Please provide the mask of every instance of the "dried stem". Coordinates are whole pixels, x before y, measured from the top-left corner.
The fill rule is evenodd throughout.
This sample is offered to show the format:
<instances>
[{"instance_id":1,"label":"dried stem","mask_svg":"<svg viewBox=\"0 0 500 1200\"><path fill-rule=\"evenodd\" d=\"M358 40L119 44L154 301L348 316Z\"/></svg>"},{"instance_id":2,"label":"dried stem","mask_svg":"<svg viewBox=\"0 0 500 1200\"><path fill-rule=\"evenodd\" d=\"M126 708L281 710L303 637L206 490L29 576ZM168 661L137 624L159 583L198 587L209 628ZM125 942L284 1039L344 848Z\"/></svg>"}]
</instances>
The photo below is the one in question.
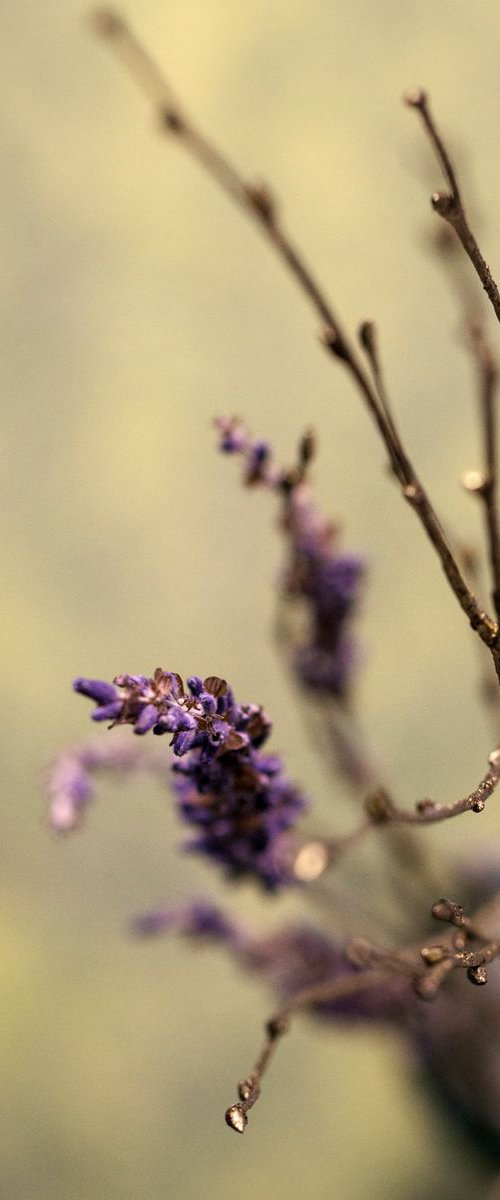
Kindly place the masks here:
<instances>
[{"instance_id":1,"label":"dried stem","mask_svg":"<svg viewBox=\"0 0 500 1200\"><path fill-rule=\"evenodd\" d=\"M382 972L369 969L358 974L328 981L302 990L289 1000L265 1025L265 1041L261 1052L249 1076L238 1085L239 1101L228 1108L225 1114L226 1123L236 1132L243 1133L248 1122L248 1112L259 1097L261 1080L274 1054L277 1044L288 1031L291 1017L299 1011L319 1004L346 998L377 985L385 977Z\"/></svg>"},{"instance_id":2,"label":"dried stem","mask_svg":"<svg viewBox=\"0 0 500 1200\"><path fill-rule=\"evenodd\" d=\"M483 330L477 322L469 321L469 328L471 345L477 362L479 377L480 414L483 448L483 471L469 490L473 490L483 502L493 588L492 595L496 616L500 619L500 538L497 491L498 483L498 463L496 429L496 396L498 381L498 368Z\"/></svg>"},{"instance_id":3,"label":"dried stem","mask_svg":"<svg viewBox=\"0 0 500 1200\"><path fill-rule=\"evenodd\" d=\"M415 810L408 810L397 808L385 793L379 793L369 800L367 806L369 814L375 824L397 823L412 824L428 824L444 821L469 811L477 813L483 811L486 801L494 791L500 778L500 749L496 749L489 757L489 768L475 789L466 796L447 804L440 804L426 798L417 803Z\"/></svg>"},{"instance_id":4,"label":"dried stem","mask_svg":"<svg viewBox=\"0 0 500 1200\"><path fill-rule=\"evenodd\" d=\"M464 797L447 804L440 804L428 798L418 801L414 810L398 808L385 790L381 789L369 796L366 802L366 809L370 819L369 826L364 820L358 828L358 838L364 835L369 827L381 827L390 824L401 824L424 825L445 821L468 811L479 813L484 809L486 801L494 791L500 778L500 749L496 749L489 757L489 768L475 789ZM351 840L356 840L353 832Z\"/></svg>"},{"instance_id":5,"label":"dried stem","mask_svg":"<svg viewBox=\"0 0 500 1200\"><path fill-rule=\"evenodd\" d=\"M265 187L248 184L234 167L192 123L180 106L158 67L123 20L112 12L103 9L95 16L97 30L108 39L117 54L158 112L163 130L177 139L233 200L254 220L286 266L320 318L325 346L346 368L357 387L386 447L392 469L401 486L405 498L418 516L439 558L448 582L471 625L490 649L500 679L500 649L497 624L481 607L467 585L428 496L419 480L377 386L372 382L325 294L281 225L273 198Z\"/></svg>"},{"instance_id":6,"label":"dried stem","mask_svg":"<svg viewBox=\"0 0 500 1200\"><path fill-rule=\"evenodd\" d=\"M237 1132L243 1133L248 1123L248 1113L261 1094L261 1082L281 1038L289 1031L291 1018L299 1011L352 997L383 982L388 973L403 975L411 980L416 995L423 1000L432 1001L448 976L456 969L465 969L470 983L483 986L487 981L486 967L500 956L500 938L484 939L480 929L481 920L489 911L489 905L482 909L471 919L464 914L461 906L449 900L442 899L433 906L432 914L437 919L451 925L453 931L449 943L406 949L394 949L377 946L363 939L354 939L346 947L349 960L360 970L352 975L325 981L297 992L265 1025L265 1041L260 1054L249 1076L238 1085L239 1100L226 1111L225 1118L228 1125ZM470 949L469 939L481 942L477 948Z\"/></svg>"},{"instance_id":7,"label":"dried stem","mask_svg":"<svg viewBox=\"0 0 500 1200\"><path fill-rule=\"evenodd\" d=\"M475 789L467 795L447 804L440 804L428 798L418 801L414 810L398 808L387 791L381 787L368 796L365 806L367 815L352 831L336 839L306 843L299 852L296 859L297 877L310 880L320 876L330 866L335 864L343 854L361 842L371 829L397 825L427 825L445 821L467 812L482 813L486 801L493 793L500 778L500 749L496 749L489 757L489 768ZM301 855L306 863L308 853L318 866L317 870L300 876ZM324 852L321 861L320 849Z\"/></svg>"},{"instance_id":8,"label":"dried stem","mask_svg":"<svg viewBox=\"0 0 500 1200\"><path fill-rule=\"evenodd\" d=\"M393 434L397 436L395 424L385 383L379 351L376 325L373 321L365 320L361 325L358 331L359 341L369 361L375 385L381 405L388 423L392 428Z\"/></svg>"},{"instance_id":9,"label":"dried stem","mask_svg":"<svg viewBox=\"0 0 500 1200\"><path fill-rule=\"evenodd\" d=\"M430 110L427 94L422 90L417 90L406 97L407 104L418 111L449 186L449 192L434 192L431 198L432 207L454 230L472 263L491 302L498 320L500 321L500 292L469 225L461 195L457 176L448 151Z\"/></svg>"}]
</instances>

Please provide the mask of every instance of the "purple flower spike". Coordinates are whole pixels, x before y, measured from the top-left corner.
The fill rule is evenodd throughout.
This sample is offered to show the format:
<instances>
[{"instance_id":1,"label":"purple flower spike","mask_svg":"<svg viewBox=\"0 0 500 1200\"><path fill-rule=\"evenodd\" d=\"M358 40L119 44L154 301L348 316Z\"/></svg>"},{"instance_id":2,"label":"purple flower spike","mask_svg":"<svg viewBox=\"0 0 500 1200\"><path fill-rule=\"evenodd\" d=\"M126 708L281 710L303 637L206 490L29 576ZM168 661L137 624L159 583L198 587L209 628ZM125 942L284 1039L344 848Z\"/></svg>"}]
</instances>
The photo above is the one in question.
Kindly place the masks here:
<instances>
[{"instance_id":1,"label":"purple flower spike","mask_svg":"<svg viewBox=\"0 0 500 1200\"><path fill-rule=\"evenodd\" d=\"M118 675L112 685L78 680L77 690L99 702L92 715L95 720L112 719L114 724L131 724L136 734L143 735L152 729L155 734L171 734L170 744L176 759L172 766L176 776L175 789L181 816L199 832L190 847L226 867L232 877L254 876L271 891L295 881L289 832L307 805L304 796L284 775L280 758L260 752L271 731L271 723L261 708L255 705L238 705L226 681L216 676L201 679L191 675L186 691L180 675L157 668L151 678L141 675ZM109 705L99 703L110 688L114 699Z\"/></svg>"}]
</instances>

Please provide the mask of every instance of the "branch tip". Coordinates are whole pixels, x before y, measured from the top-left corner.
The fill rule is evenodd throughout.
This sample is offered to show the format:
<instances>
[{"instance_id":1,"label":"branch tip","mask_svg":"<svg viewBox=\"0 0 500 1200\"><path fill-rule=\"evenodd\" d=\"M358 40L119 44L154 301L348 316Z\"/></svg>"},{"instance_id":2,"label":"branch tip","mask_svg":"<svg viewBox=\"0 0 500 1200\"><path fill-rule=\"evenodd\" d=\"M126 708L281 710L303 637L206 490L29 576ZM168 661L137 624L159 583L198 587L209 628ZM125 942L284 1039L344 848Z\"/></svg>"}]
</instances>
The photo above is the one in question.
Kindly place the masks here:
<instances>
[{"instance_id":1,"label":"branch tip","mask_svg":"<svg viewBox=\"0 0 500 1200\"><path fill-rule=\"evenodd\" d=\"M106 38L114 38L123 35L126 29L126 25L124 21L116 11L110 8L96 8L90 15L91 24L96 34Z\"/></svg>"},{"instance_id":2,"label":"branch tip","mask_svg":"<svg viewBox=\"0 0 500 1200\"><path fill-rule=\"evenodd\" d=\"M448 192L444 191L437 191L432 193L430 201L432 209L439 215L445 218L451 218L456 208L454 197Z\"/></svg>"},{"instance_id":3,"label":"branch tip","mask_svg":"<svg viewBox=\"0 0 500 1200\"><path fill-rule=\"evenodd\" d=\"M350 362L351 358L348 347L344 339L334 327L325 327L320 336L322 342L326 349L336 357L342 360Z\"/></svg>"},{"instance_id":4,"label":"branch tip","mask_svg":"<svg viewBox=\"0 0 500 1200\"><path fill-rule=\"evenodd\" d=\"M248 1118L242 1104L237 1103L228 1108L225 1114L225 1120L228 1126L236 1132L243 1134L248 1123Z\"/></svg>"},{"instance_id":5,"label":"branch tip","mask_svg":"<svg viewBox=\"0 0 500 1200\"><path fill-rule=\"evenodd\" d=\"M403 101L407 106L423 110L426 106L428 97L424 89L420 88L416 88L405 93L403 97Z\"/></svg>"},{"instance_id":6,"label":"branch tip","mask_svg":"<svg viewBox=\"0 0 500 1200\"><path fill-rule=\"evenodd\" d=\"M464 921L463 909L461 905L447 899L443 898L432 906L432 914L435 919L451 924L457 927L462 926Z\"/></svg>"},{"instance_id":7,"label":"branch tip","mask_svg":"<svg viewBox=\"0 0 500 1200\"><path fill-rule=\"evenodd\" d=\"M469 967L467 971L467 977L471 983L477 986L485 985L488 981L487 972L484 965L475 966Z\"/></svg>"}]
</instances>

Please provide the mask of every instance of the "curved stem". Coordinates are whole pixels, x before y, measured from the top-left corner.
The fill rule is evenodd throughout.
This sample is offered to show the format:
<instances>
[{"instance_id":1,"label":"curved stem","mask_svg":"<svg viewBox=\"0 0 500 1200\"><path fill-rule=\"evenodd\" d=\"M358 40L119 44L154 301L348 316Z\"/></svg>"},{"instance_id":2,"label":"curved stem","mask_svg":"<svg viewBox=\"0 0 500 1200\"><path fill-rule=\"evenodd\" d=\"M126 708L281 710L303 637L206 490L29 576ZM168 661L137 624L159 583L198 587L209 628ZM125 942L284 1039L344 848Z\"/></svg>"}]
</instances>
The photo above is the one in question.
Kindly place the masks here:
<instances>
[{"instance_id":1,"label":"curved stem","mask_svg":"<svg viewBox=\"0 0 500 1200\"><path fill-rule=\"evenodd\" d=\"M467 585L438 518L407 454L394 422L342 327L337 316L312 272L281 224L272 195L264 187L248 184L233 165L193 124L182 109L157 65L122 18L107 10L100 10L95 18L96 29L109 40L117 54L157 110L164 131L178 140L240 208L255 220L312 305L322 324L324 344L337 360L343 363L357 387L385 445L391 466L406 499L416 514L437 554L449 584L472 627L490 649L500 680L500 649L497 624L481 607Z\"/></svg>"}]
</instances>

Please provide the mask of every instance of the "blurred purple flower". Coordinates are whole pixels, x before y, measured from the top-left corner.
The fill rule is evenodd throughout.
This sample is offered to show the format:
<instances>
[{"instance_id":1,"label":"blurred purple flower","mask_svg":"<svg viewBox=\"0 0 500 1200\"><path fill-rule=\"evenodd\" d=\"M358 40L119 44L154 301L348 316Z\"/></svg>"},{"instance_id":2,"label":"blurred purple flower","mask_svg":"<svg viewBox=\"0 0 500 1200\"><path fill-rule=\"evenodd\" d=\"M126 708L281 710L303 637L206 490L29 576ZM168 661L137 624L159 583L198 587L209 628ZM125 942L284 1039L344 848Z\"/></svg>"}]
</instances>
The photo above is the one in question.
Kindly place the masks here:
<instances>
[{"instance_id":1,"label":"blurred purple flower","mask_svg":"<svg viewBox=\"0 0 500 1200\"><path fill-rule=\"evenodd\" d=\"M114 742L89 742L78 745L59 753L54 759L47 772L47 788L50 800L49 821L51 828L58 833L70 832L82 823L86 810L94 795L95 776L104 772L116 773L128 773L140 764L139 747L121 740Z\"/></svg>"},{"instance_id":2,"label":"blurred purple flower","mask_svg":"<svg viewBox=\"0 0 500 1200\"><path fill-rule=\"evenodd\" d=\"M266 981L281 1001L287 1001L303 989L357 975L360 970L349 958L344 944L334 941L321 930L306 924L283 926L272 933L263 935L251 932L209 900L194 900L176 908L158 910L138 916L131 927L139 936L150 936L172 931L202 941L220 941L244 969L258 975ZM399 1022L411 1017L419 1004L408 977L389 973L383 982L374 974L373 987L334 1001L320 1001L310 1009L323 1018L342 1018L352 1021Z\"/></svg>"},{"instance_id":3,"label":"blurred purple flower","mask_svg":"<svg viewBox=\"0 0 500 1200\"><path fill-rule=\"evenodd\" d=\"M252 439L241 420L222 417L216 421L220 436L220 450L241 455L244 461L244 482L248 485L260 485L279 494L282 505L281 525L288 544L288 561L284 575L285 594L290 598L300 598L305 602L309 618L308 639L296 648L294 659L296 673L307 687L339 697L347 695L357 661L353 640L348 631L349 622L355 610L365 569L364 561L360 555L340 552L337 547L339 529L319 512L314 503L307 477L307 469L314 452L312 434L306 434L300 443L297 465L291 470L282 470L274 462L270 448L264 443Z\"/></svg>"}]
</instances>

